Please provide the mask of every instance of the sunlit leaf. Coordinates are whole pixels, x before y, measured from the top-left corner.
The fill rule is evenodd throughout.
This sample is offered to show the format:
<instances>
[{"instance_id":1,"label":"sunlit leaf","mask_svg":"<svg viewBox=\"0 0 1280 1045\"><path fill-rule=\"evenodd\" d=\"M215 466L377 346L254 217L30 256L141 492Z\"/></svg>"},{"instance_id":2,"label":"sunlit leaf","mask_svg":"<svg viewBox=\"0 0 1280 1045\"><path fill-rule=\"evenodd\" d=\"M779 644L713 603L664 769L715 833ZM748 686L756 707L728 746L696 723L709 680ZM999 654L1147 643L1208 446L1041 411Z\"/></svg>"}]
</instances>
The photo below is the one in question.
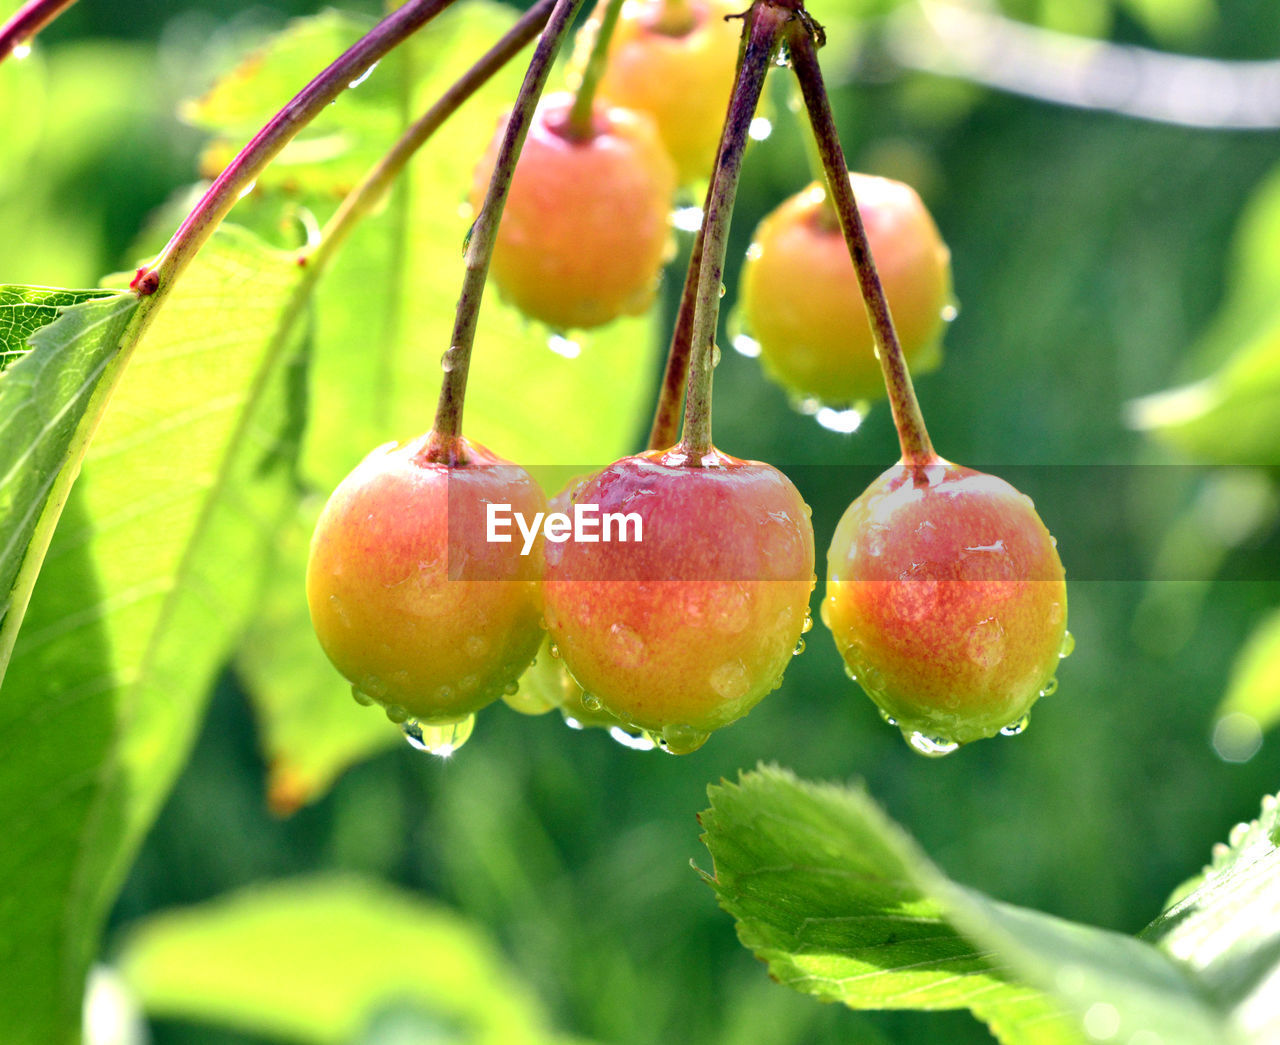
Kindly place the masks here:
<instances>
[{"instance_id":1,"label":"sunlit leaf","mask_svg":"<svg viewBox=\"0 0 1280 1045\"><path fill-rule=\"evenodd\" d=\"M1265 731L1280 721L1280 611L1273 611L1254 630L1237 656L1225 696L1218 710L1219 716L1241 714L1253 719L1260 730Z\"/></svg>"},{"instance_id":2,"label":"sunlit leaf","mask_svg":"<svg viewBox=\"0 0 1280 1045\"><path fill-rule=\"evenodd\" d=\"M949 881L862 790L806 783L781 770L764 768L708 790L713 806L701 816L714 864L713 886L723 907L736 918L741 941L769 965L773 977L796 989L858 1008L970 1008L1004 1042L1075 1042L1110 1039L1125 1041L1142 1034L1182 1045L1222 1045L1243 1040L1229 1012L1205 1002L1186 965L1135 939L1003 904Z\"/></svg>"},{"instance_id":3,"label":"sunlit leaf","mask_svg":"<svg viewBox=\"0 0 1280 1045\"><path fill-rule=\"evenodd\" d=\"M76 291L0 286L0 681L4 678L8 657L50 537L76 475L97 413L94 397L110 362L118 353L120 336L138 301L133 295L98 291Z\"/></svg>"},{"instance_id":4,"label":"sunlit leaf","mask_svg":"<svg viewBox=\"0 0 1280 1045\"><path fill-rule=\"evenodd\" d=\"M156 319L116 389L46 559L0 695L0 828L6 843L0 850L0 962L6 970L6 989L0 992L0 1027L23 1029L39 1045L64 1040L77 1022L84 974L106 911L137 846L189 750L208 690L251 610L278 525L295 497L291 463L301 423L283 364L297 344L271 338L299 275L290 258L267 251L244 232L226 228L206 248Z\"/></svg>"},{"instance_id":5,"label":"sunlit leaf","mask_svg":"<svg viewBox=\"0 0 1280 1045\"><path fill-rule=\"evenodd\" d=\"M421 1014L442 1040L463 1045L539 1045L562 1040L549 1033L544 1012L479 929L452 912L381 885L352 878L317 878L273 883L184 910L156 915L129 931L118 960L124 974L150 1013L213 1024L314 1045L338 1045L353 1041L387 1008L401 1005Z\"/></svg>"}]
</instances>

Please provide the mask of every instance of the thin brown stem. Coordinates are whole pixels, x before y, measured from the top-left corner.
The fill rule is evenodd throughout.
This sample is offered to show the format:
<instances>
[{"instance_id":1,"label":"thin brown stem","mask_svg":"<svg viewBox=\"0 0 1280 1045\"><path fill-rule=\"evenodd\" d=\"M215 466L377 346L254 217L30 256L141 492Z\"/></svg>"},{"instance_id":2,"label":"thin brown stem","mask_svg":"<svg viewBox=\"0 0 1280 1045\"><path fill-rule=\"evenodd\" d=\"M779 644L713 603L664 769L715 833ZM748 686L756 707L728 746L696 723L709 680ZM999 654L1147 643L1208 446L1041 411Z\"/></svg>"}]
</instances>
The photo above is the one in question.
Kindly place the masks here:
<instances>
[{"instance_id":1,"label":"thin brown stem","mask_svg":"<svg viewBox=\"0 0 1280 1045\"><path fill-rule=\"evenodd\" d=\"M0 62L21 46L28 44L36 34L77 1L75 0L28 0L0 29Z\"/></svg>"},{"instance_id":2,"label":"thin brown stem","mask_svg":"<svg viewBox=\"0 0 1280 1045\"><path fill-rule=\"evenodd\" d=\"M936 458L875 265L853 191L816 54L812 27L799 19L788 28L787 41L791 65L799 81L826 176L828 194L835 208L857 275L872 330L901 447L903 463L910 466L925 464Z\"/></svg>"},{"instance_id":3,"label":"thin brown stem","mask_svg":"<svg viewBox=\"0 0 1280 1045\"><path fill-rule=\"evenodd\" d=\"M154 295L160 287L172 282L183 270L267 164L308 123L379 60L446 7L453 0L410 0L384 19L317 76L260 130L215 180L172 237L153 265L140 270L131 285L140 296Z\"/></svg>"},{"instance_id":4,"label":"thin brown stem","mask_svg":"<svg viewBox=\"0 0 1280 1045\"><path fill-rule=\"evenodd\" d=\"M691 465L695 465L712 450L711 429L712 376L716 360L715 342L729 227L750 124L754 116L767 71L781 40L784 28L795 16L794 9L774 0L756 0L746 17L745 39L709 192L703 223L703 245L698 276L683 429L681 444Z\"/></svg>"},{"instance_id":5,"label":"thin brown stem","mask_svg":"<svg viewBox=\"0 0 1280 1045\"><path fill-rule=\"evenodd\" d=\"M428 452L431 459L451 464L460 463L462 418L467 379L482 298L502 213L518 158L549 73L569 28L585 0L557 0L539 40L505 129L485 198L469 235L465 255L465 272L449 347L442 360L444 375L434 423L435 445Z\"/></svg>"},{"instance_id":6,"label":"thin brown stem","mask_svg":"<svg viewBox=\"0 0 1280 1045\"><path fill-rule=\"evenodd\" d=\"M668 353L662 382L648 443L648 449L661 450L671 447L679 437L685 388L688 375L698 286L704 243L705 221L698 229L692 248Z\"/></svg>"}]
</instances>

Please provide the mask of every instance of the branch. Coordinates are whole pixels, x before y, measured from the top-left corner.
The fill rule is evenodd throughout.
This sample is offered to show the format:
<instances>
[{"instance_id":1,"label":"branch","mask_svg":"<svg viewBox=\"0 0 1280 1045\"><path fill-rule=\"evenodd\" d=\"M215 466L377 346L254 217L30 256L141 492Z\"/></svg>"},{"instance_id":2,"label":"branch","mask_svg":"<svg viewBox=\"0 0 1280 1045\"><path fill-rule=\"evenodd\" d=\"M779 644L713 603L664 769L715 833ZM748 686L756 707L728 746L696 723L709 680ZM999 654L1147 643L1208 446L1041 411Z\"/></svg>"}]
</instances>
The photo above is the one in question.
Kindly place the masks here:
<instances>
[{"instance_id":1,"label":"branch","mask_svg":"<svg viewBox=\"0 0 1280 1045\"><path fill-rule=\"evenodd\" d=\"M0 62L21 46L28 44L35 35L73 4L77 0L31 0L22 7L0 29Z\"/></svg>"}]
</instances>

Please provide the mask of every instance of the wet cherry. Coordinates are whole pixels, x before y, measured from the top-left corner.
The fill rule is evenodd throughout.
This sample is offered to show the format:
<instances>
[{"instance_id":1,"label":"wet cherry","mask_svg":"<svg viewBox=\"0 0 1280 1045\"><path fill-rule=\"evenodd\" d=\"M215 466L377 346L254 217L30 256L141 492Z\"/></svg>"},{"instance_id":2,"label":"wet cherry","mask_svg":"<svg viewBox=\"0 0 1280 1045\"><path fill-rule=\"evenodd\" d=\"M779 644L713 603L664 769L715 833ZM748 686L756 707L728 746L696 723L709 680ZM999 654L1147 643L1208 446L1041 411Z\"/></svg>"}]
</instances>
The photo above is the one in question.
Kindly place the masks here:
<instances>
[{"instance_id":1,"label":"wet cherry","mask_svg":"<svg viewBox=\"0 0 1280 1045\"><path fill-rule=\"evenodd\" d=\"M1067 601L1063 567L1054 542L1028 498L1001 479L935 458L923 464L897 465L882 474L849 506L837 527L828 554L827 585L821 613L850 672L880 708L924 754L941 754L972 740L1020 730L1024 716L1053 679L1066 640Z\"/></svg>"}]
</instances>

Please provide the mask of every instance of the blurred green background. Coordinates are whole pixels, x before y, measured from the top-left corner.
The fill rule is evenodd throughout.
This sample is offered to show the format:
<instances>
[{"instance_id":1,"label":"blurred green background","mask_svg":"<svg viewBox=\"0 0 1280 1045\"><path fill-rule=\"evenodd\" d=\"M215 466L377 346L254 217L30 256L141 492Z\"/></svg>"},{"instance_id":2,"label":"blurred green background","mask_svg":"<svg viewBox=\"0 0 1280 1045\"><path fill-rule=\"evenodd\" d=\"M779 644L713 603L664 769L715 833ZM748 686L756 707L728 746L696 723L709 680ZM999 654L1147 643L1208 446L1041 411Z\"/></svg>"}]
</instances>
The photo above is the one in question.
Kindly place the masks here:
<instances>
[{"instance_id":1,"label":"blurred green background","mask_svg":"<svg viewBox=\"0 0 1280 1045\"><path fill-rule=\"evenodd\" d=\"M850 166L916 182L951 248L960 313L947 335L945 365L917 385L936 445L950 460L1001 472L1033 493L1067 563L1075 651L1023 737L982 742L936 762L915 756L846 677L820 623L776 694L692 756L628 752L599 731L571 732L556 714L527 719L500 706L482 716L472 741L448 762L397 745L348 770L325 797L285 818L270 813L255 719L234 671L220 680L194 755L156 823L115 908L103 957L109 962L128 927L161 911L312 871L357 871L454 911L496 945L502 963L565 1035L614 1044L774 1045L992 1040L967 1013L856 1013L820 1004L771 984L689 864L710 868L696 821L708 784L766 760L815 779L860 779L954 879L1015 903L1130 933L1141 928L1279 777L1274 736L1244 763L1224 760L1211 743L1216 714L1244 640L1280 599L1273 459L1239 472L1191 466L1125 424L1126 402L1208 372L1200 341L1233 291L1232 241L1248 203L1280 162L1278 133L1187 129L1030 101L894 67L873 21L858 27L841 7L824 61ZM39 40L58 126L24 127L19 115L10 148L26 142L26 170L48 170L36 183L0 171L0 261L9 280L76 287L137 263L130 246L155 209L194 180L202 136L176 119L176 101L197 95L244 45L317 5L147 0L130 6L83 0ZM831 432L793 410L752 360L726 350L716 381L716 442L724 451L789 467L814 507L819 549L863 478L897 458L892 426L882 404L852 436ZM1014 16L1233 61L1268 57L1280 50L1280 12L1263 0L1192 4L1007 4ZM783 85L774 85L774 133L749 153L733 229L725 299L757 219L809 178ZM155 1045L238 1045L281 1040L160 1014L149 1025ZM458 1041L466 1034L392 1009L371 1017L363 1041ZM1197 505L1235 495L1265 505L1243 532L1217 542ZM664 310L673 311L681 257L667 275ZM425 960L414 976L439 975Z\"/></svg>"}]
</instances>

